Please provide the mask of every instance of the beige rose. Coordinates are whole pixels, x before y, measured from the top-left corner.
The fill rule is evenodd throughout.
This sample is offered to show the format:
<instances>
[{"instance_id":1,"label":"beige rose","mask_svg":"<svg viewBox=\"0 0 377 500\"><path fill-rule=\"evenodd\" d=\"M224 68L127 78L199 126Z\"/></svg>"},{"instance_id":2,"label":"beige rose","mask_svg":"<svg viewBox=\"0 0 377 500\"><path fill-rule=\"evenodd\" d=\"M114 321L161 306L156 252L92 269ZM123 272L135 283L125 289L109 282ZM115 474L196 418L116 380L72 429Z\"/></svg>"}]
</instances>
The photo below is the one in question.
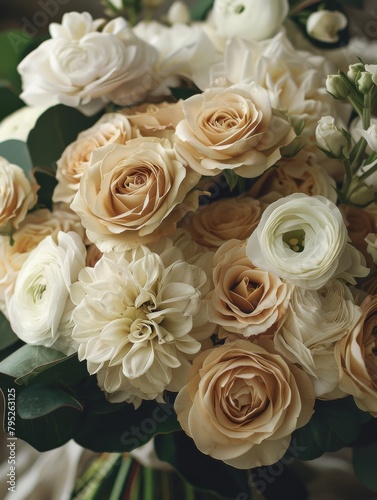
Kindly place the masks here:
<instances>
[{"instance_id":1,"label":"beige rose","mask_svg":"<svg viewBox=\"0 0 377 500\"><path fill-rule=\"evenodd\" d=\"M0 228L2 232L12 232L13 228L17 229L29 210L34 207L37 201L37 197L36 193L38 189L38 185L32 185L25 175L21 167L10 163L4 158L0 156Z\"/></svg>"},{"instance_id":2,"label":"beige rose","mask_svg":"<svg viewBox=\"0 0 377 500\"><path fill-rule=\"evenodd\" d=\"M155 137L166 138L171 140L177 125L184 117L182 107L182 103L180 100L179 102L170 104L170 103L165 102L158 104L145 103L135 108L126 109L127 116L134 130L134 136L151 137Z\"/></svg>"},{"instance_id":3,"label":"beige rose","mask_svg":"<svg viewBox=\"0 0 377 500\"><path fill-rule=\"evenodd\" d=\"M79 188L80 181L85 170L89 167L91 155L94 150L105 145L115 143L123 144L133 136L131 125L126 116L120 113L107 113L93 126L79 134L76 140L65 149L61 157L57 162L57 169L56 176L58 183L53 194L53 202L60 202L71 203L75 195Z\"/></svg>"},{"instance_id":4,"label":"beige rose","mask_svg":"<svg viewBox=\"0 0 377 500\"><path fill-rule=\"evenodd\" d=\"M221 325L228 331L248 337L266 332L278 322L287 309L290 295L290 287L282 282L276 275L255 267L246 255L246 242L241 242L237 240L231 240L220 247L214 257L213 270L214 290L209 296L209 317L212 322Z\"/></svg>"},{"instance_id":5,"label":"beige rose","mask_svg":"<svg viewBox=\"0 0 377 500\"><path fill-rule=\"evenodd\" d=\"M233 170L237 174L243 177L252 178L260 175L281 158L280 148L290 143L296 137L288 120L273 111L267 91L260 86L253 82L251 83L237 84L227 88L208 88L202 94L194 95L183 102L184 119L177 125L175 145L178 156L195 170L203 175L216 175L227 169Z\"/></svg>"},{"instance_id":6,"label":"beige rose","mask_svg":"<svg viewBox=\"0 0 377 500\"><path fill-rule=\"evenodd\" d=\"M335 182L322 167L321 168L314 158L304 153L297 155L297 157L280 160L275 168L267 170L253 185L247 194L266 203L271 203L282 197L295 193L302 193L311 196L321 195L329 199L334 203L337 201L336 186Z\"/></svg>"},{"instance_id":7,"label":"beige rose","mask_svg":"<svg viewBox=\"0 0 377 500\"><path fill-rule=\"evenodd\" d=\"M13 240L12 245L8 237L0 236L0 309L6 316L5 299L6 295L12 294L17 275L30 253L42 240L51 235L56 244L59 231L67 232L73 231L80 235L81 239L84 240L85 232L77 215L70 211L59 210L52 212L47 209L38 209L28 213L18 229L12 234Z\"/></svg>"},{"instance_id":8,"label":"beige rose","mask_svg":"<svg viewBox=\"0 0 377 500\"><path fill-rule=\"evenodd\" d=\"M272 464L281 459L288 448L292 431L308 423L313 412L314 396L312 384L305 373L276 354L269 352L270 344L264 347L245 340L237 340L201 353L194 361L189 376L187 385L180 390L175 402L175 409L179 422L184 430L193 440L200 451L237 468L243 469Z\"/></svg>"},{"instance_id":9,"label":"beige rose","mask_svg":"<svg viewBox=\"0 0 377 500\"><path fill-rule=\"evenodd\" d=\"M233 239L243 240L248 238L258 224L263 211L263 206L260 201L247 196L240 197L228 198L221 199L209 204L202 206L197 213L193 214L181 223L184 228L190 232L194 240L202 245L215 250L228 240Z\"/></svg>"},{"instance_id":10,"label":"beige rose","mask_svg":"<svg viewBox=\"0 0 377 500\"><path fill-rule=\"evenodd\" d=\"M377 342L375 334L377 323L377 296L369 296L361 303L362 315L357 324L348 335L338 342L335 348L335 353L339 367L340 375L340 388L344 391L352 395L358 407L364 411L368 411L375 417L377 417L377 361L376 354Z\"/></svg>"},{"instance_id":11,"label":"beige rose","mask_svg":"<svg viewBox=\"0 0 377 500\"><path fill-rule=\"evenodd\" d=\"M199 180L199 175L184 166L176 158L169 140L155 138L141 138L128 141L126 145L115 144L102 147L93 152L90 167L85 171L80 184L80 188L70 207L81 217L82 224L86 228L88 237L103 253L112 249L120 251L156 240L173 232L177 222L189 212L198 208L199 191L190 192Z\"/></svg>"}]
</instances>

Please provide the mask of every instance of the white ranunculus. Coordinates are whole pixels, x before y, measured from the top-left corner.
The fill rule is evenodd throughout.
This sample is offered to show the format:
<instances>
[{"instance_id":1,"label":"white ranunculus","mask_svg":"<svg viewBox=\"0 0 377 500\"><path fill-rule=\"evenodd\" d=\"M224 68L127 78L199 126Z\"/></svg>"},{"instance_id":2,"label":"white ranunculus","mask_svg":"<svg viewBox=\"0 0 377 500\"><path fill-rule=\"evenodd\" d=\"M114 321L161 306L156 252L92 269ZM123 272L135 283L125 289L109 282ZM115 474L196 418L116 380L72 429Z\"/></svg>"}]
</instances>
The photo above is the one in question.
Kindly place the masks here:
<instances>
[{"instance_id":1,"label":"white ranunculus","mask_svg":"<svg viewBox=\"0 0 377 500\"><path fill-rule=\"evenodd\" d=\"M59 231L56 244L52 236L46 237L30 254L18 274L13 294L10 299L7 308L12 329L20 339L29 344L53 347L66 353L71 353L76 350L71 338L72 327L72 313L74 306L70 298L70 285L77 280L79 272L85 265L85 247L80 237L74 232L65 233Z\"/></svg>"},{"instance_id":2,"label":"white ranunculus","mask_svg":"<svg viewBox=\"0 0 377 500\"><path fill-rule=\"evenodd\" d=\"M150 89L143 84L151 71L157 55L155 48L136 37L123 19L117 18L108 23L101 32L96 31L98 24L88 13L70 13L70 17L64 19L62 25L54 24L51 31L52 38L45 41L23 59L18 68L23 84L23 90L21 97L27 104L35 106L46 105L51 106L61 103L68 106L77 107L87 114L93 114L100 109L110 100L123 103L123 97L127 94L127 102L131 104L142 100ZM148 76L148 86L151 81ZM143 96L139 90L143 89Z\"/></svg>"},{"instance_id":3,"label":"white ranunculus","mask_svg":"<svg viewBox=\"0 0 377 500\"><path fill-rule=\"evenodd\" d=\"M284 357L293 363L298 364L312 379L315 390L316 397L333 396L337 394L330 395L337 387L339 380L338 368L334 353L334 344L352 330L361 316L361 309L354 302L352 294L347 285L338 280L332 280L319 290L309 290L294 286L288 307L288 311L282 319L274 338L275 347Z\"/></svg>"},{"instance_id":4,"label":"white ranunculus","mask_svg":"<svg viewBox=\"0 0 377 500\"><path fill-rule=\"evenodd\" d=\"M274 273L292 283L310 289L318 289L325 285L329 280L336 277L341 278L351 283L355 283L354 277L364 277L370 272L365 266L365 260L361 253L349 244L347 231L341 213L334 203L321 196L312 197L302 194L294 194L273 202L264 212L259 224L248 240L247 249L247 255L256 267L260 267Z\"/></svg>"},{"instance_id":5,"label":"white ranunculus","mask_svg":"<svg viewBox=\"0 0 377 500\"><path fill-rule=\"evenodd\" d=\"M288 0L244 0L241 2L238 0L215 0L213 8L214 21L218 32L227 37L237 36L247 40L265 40L275 35L281 27L288 14L289 8Z\"/></svg>"},{"instance_id":6,"label":"white ranunculus","mask_svg":"<svg viewBox=\"0 0 377 500\"><path fill-rule=\"evenodd\" d=\"M201 301L201 290L206 281L205 273L197 266L183 262L181 252L176 248L176 261L164 264L164 258L142 246L132 251L119 253L111 252L104 255L93 268L85 268L80 272L79 281L72 286L72 298L76 306L73 315L75 325L72 337L79 343L78 354L80 360L86 360L89 373L97 375L99 384L111 401L128 401L138 406L142 399L163 401L163 393L166 389L176 392L184 385L190 364L188 360L201 349L201 343L192 332L194 319L199 310Z\"/></svg>"},{"instance_id":7,"label":"white ranunculus","mask_svg":"<svg viewBox=\"0 0 377 500\"><path fill-rule=\"evenodd\" d=\"M343 13L339 11L320 10L309 15L306 26L307 33L313 38L326 43L336 43L339 39L339 32L347 27L348 22L347 18Z\"/></svg>"}]
</instances>

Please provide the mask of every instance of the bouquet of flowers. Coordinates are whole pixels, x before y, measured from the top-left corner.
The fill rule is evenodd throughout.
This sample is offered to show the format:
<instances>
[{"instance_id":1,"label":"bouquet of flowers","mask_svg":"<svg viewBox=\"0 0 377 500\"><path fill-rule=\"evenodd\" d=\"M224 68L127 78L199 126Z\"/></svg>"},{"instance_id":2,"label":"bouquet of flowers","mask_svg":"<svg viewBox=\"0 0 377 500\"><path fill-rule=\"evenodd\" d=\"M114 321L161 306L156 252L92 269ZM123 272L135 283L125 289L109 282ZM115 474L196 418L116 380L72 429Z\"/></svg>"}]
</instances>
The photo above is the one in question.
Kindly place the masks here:
<instances>
[{"instance_id":1,"label":"bouquet of flowers","mask_svg":"<svg viewBox=\"0 0 377 500\"><path fill-rule=\"evenodd\" d=\"M190 9L177 1L158 22L155 13L162 1L105 1L105 19L95 19L87 12L70 12L49 26L49 35L28 40L22 30L3 33L0 47L10 64L2 70L0 142L0 304L1 316L0 385L5 398L5 431L46 452L73 439L85 448L102 453L99 463L78 484L73 498L101 498L99 483L87 494L95 471L105 468L113 498L159 498L151 489L158 474L147 468L142 482L128 453L145 446L203 495L196 498L275 498L273 489L293 475L296 463L347 447L352 448L356 475L375 492L377 484L372 464L377 454L377 342L374 328L377 323L376 265L377 261L377 122L372 113L377 96L377 52L370 54L353 35L346 12L359 1L218 0L198 3ZM185 485L188 499L195 491ZM295 475L294 488L302 488Z\"/></svg>"}]
</instances>

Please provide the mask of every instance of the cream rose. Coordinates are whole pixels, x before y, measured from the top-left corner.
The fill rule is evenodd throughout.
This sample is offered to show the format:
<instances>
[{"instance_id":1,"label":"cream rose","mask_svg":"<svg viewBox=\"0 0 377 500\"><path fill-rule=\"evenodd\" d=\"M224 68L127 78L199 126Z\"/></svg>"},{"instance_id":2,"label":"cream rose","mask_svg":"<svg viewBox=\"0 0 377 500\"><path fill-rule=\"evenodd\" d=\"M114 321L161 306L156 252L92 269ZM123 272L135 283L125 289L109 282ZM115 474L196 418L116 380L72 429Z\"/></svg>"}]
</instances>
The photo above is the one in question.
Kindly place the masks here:
<instances>
[{"instance_id":1,"label":"cream rose","mask_svg":"<svg viewBox=\"0 0 377 500\"><path fill-rule=\"evenodd\" d=\"M189 231L195 241L209 248L214 249L219 247L224 243L231 239L244 240L249 237L258 224L263 211L264 207L259 200L246 196L227 198L221 199L201 207L197 213L193 214L182 222L182 227Z\"/></svg>"},{"instance_id":2,"label":"cream rose","mask_svg":"<svg viewBox=\"0 0 377 500\"><path fill-rule=\"evenodd\" d=\"M319 290L307 290L294 286L287 312L280 322L278 330L274 337L275 349L291 362L300 366L312 379L316 396L328 399L344 395L336 389L339 383L338 368L334 353L334 347L337 342L351 331L361 316L361 310L355 303L348 287L338 280L332 280Z\"/></svg>"},{"instance_id":3,"label":"cream rose","mask_svg":"<svg viewBox=\"0 0 377 500\"><path fill-rule=\"evenodd\" d=\"M246 255L246 243L238 240L232 240L220 246L215 255L213 265L213 272L214 290L207 297L209 301L209 319L214 323L222 326L228 331L247 337L260 334L271 330L281 318L287 309L290 295L290 287L282 282L276 275L254 267Z\"/></svg>"},{"instance_id":4,"label":"cream rose","mask_svg":"<svg viewBox=\"0 0 377 500\"><path fill-rule=\"evenodd\" d=\"M74 306L70 298L70 285L77 280L80 271L85 265L85 247L77 234L72 232L68 233L58 232L56 244L51 236L46 237L30 254L18 274L13 295L11 297L7 306L11 327L20 339L29 344L53 347L67 354L75 352L76 348L71 337L73 325L72 318L72 313Z\"/></svg>"},{"instance_id":5,"label":"cream rose","mask_svg":"<svg viewBox=\"0 0 377 500\"><path fill-rule=\"evenodd\" d=\"M93 151L90 167L84 172L79 189L70 207L80 216L88 237L103 253L112 249L122 250L155 240L173 232L177 222L185 216L188 212L197 208L199 191L190 192L199 180L199 176L184 166L176 157L169 141L155 138L141 138L128 141L126 145L108 145Z\"/></svg>"},{"instance_id":6,"label":"cream rose","mask_svg":"<svg viewBox=\"0 0 377 500\"><path fill-rule=\"evenodd\" d=\"M249 195L257 199L266 203L271 203L282 197L297 193L301 193L313 196L320 195L326 197L335 204L337 200L336 185L332 177L314 160L316 159L304 153L296 156L297 157L279 160L275 168L267 170L253 185L248 192Z\"/></svg>"},{"instance_id":7,"label":"cream rose","mask_svg":"<svg viewBox=\"0 0 377 500\"><path fill-rule=\"evenodd\" d=\"M184 384L190 364L188 359L200 351L201 343L192 332L195 317L201 306L201 289L206 283L205 273L197 266L187 264L182 258L181 252L176 247L174 262L164 264L164 254L160 256L143 246L131 251L119 253L111 252L104 255L93 268L86 268L79 274L79 281L72 286L72 298L76 305L73 315L75 324L73 338L79 343L78 354L80 360L86 360L89 373L97 375L99 384L111 402L128 401L138 407L142 399L163 401L163 393L165 389L177 392Z\"/></svg>"},{"instance_id":8,"label":"cream rose","mask_svg":"<svg viewBox=\"0 0 377 500\"><path fill-rule=\"evenodd\" d=\"M135 36L123 18L111 20L99 33L98 28L101 23L94 21L88 13L73 13L65 14L62 25L54 24L50 30L51 38L41 44L24 58L18 67L23 86L22 99L29 105L47 105L52 106L59 103L79 108L87 114L93 114L100 109L110 100L120 102L127 93L128 104L141 101L150 89L142 86L151 71L157 56L156 49ZM141 96L140 88L144 89Z\"/></svg>"},{"instance_id":9,"label":"cream rose","mask_svg":"<svg viewBox=\"0 0 377 500\"><path fill-rule=\"evenodd\" d=\"M0 156L0 232L11 232L15 228L17 229L29 210L33 208L37 201L37 197L36 193L38 186L30 183L21 167L10 163L4 158Z\"/></svg>"},{"instance_id":10,"label":"cream rose","mask_svg":"<svg viewBox=\"0 0 377 500\"><path fill-rule=\"evenodd\" d=\"M370 270L365 267L365 260L361 253L349 244L347 230L340 212L336 205L324 197L318 196L312 197L302 194L293 194L271 204L264 212L259 224L248 240L247 247L247 254L254 265L270 271L292 283L309 289L319 289L331 279L337 277L352 283L356 283L354 277L366 277Z\"/></svg>"},{"instance_id":11,"label":"cream rose","mask_svg":"<svg viewBox=\"0 0 377 500\"><path fill-rule=\"evenodd\" d=\"M376 351L377 344L375 334L377 323L377 296L368 296L361 305L362 315L358 323L335 347L335 352L339 366L340 382L340 388L353 396L358 407L364 411L368 411L375 417L377 417L377 387L376 374L377 370Z\"/></svg>"},{"instance_id":12,"label":"cream rose","mask_svg":"<svg viewBox=\"0 0 377 500\"><path fill-rule=\"evenodd\" d=\"M294 131L286 118L274 114L267 91L255 83L236 84L227 88L208 88L201 94L190 97L182 103L185 118L177 125L175 147L178 156L192 168L203 175L216 175L227 169L233 170L238 175L249 178L256 177L261 174L281 158L280 148L290 143L295 137Z\"/></svg>"},{"instance_id":13,"label":"cream rose","mask_svg":"<svg viewBox=\"0 0 377 500\"><path fill-rule=\"evenodd\" d=\"M53 201L58 202L71 203L75 195L79 188L80 181L85 170L89 167L91 154L96 149L105 145L114 143L123 144L133 137L132 128L126 116L120 113L105 113L96 124L80 133L75 141L66 148L57 163L57 169L56 176L58 183L53 193Z\"/></svg>"},{"instance_id":14,"label":"cream rose","mask_svg":"<svg viewBox=\"0 0 377 500\"><path fill-rule=\"evenodd\" d=\"M197 448L203 453L211 456L239 469L246 469L274 463L282 457L288 448L292 431L308 423L313 412L314 400L313 388L309 378L305 373L293 365L288 364L282 357L261 346L245 340L239 340L205 351L196 357L190 371L187 385L179 392L175 402L175 409L178 420L184 430L194 441Z\"/></svg>"}]
</instances>

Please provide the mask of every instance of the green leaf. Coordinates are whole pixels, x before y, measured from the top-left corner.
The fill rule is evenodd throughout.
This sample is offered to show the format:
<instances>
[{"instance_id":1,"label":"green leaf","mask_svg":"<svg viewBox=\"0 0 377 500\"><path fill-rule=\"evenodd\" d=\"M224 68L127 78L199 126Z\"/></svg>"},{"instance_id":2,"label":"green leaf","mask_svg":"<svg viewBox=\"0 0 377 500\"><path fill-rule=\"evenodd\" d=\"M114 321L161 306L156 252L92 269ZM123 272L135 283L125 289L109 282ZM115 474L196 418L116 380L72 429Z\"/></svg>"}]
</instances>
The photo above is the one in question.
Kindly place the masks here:
<instances>
[{"instance_id":1,"label":"green leaf","mask_svg":"<svg viewBox=\"0 0 377 500\"><path fill-rule=\"evenodd\" d=\"M0 364L0 384L2 385L4 378L7 380L12 380L16 382L16 384L25 384L38 374L46 370L55 364L61 362L66 356L62 353L54 349L41 346L24 345L19 349L3 360Z\"/></svg>"},{"instance_id":2,"label":"green leaf","mask_svg":"<svg viewBox=\"0 0 377 500\"><path fill-rule=\"evenodd\" d=\"M231 191L236 187L239 180L239 178L237 174L236 174L231 170L224 170L224 175L227 183Z\"/></svg>"},{"instance_id":3,"label":"green leaf","mask_svg":"<svg viewBox=\"0 0 377 500\"><path fill-rule=\"evenodd\" d=\"M36 449L41 452L51 450L63 445L71 439L77 430L82 425L83 419L83 412L68 406L63 406L52 412L38 418L28 419L23 419L17 415L15 427L17 437L27 442Z\"/></svg>"},{"instance_id":4,"label":"green leaf","mask_svg":"<svg viewBox=\"0 0 377 500\"><path fill-rule=\"evenodd\" d=\"M75 109L61 105L57 105L48 109L40 116L28 137L28 142L29 149L34 165L54 172L56 168L56 162L60 157L65 148L77 138L78 133L92 126L98 120L99 115L88 117L84 115Z\"/></svg>"},{"instance_id":5,"label":"green leaf","mask_svg":"<svg viewBox=\"0 0 377 500\"><path fill-rule=\"evenodd\" d=\"M377 447L377 443L375 442L366 446L353 449L353 464L355 473L358 479L366 486L371 490L377 493L377 480L376 467Z\"/></svg>"},{"instance_id":6,"label":"green leaf","mask_svg":"<svg viewBox=\"0 0 377 500\"><path fill-rule=\"evenodd\" d=\"M68 406L76 409L82 411L83 409L82 405L72 396L60 388L51 386L44 386L39 384L28 386L18 392L16 402L17 412L22 419L33 419L41 417L53 412L59 408Z\"/></svg>"},{"instance_id":7,"label":"green leaf","mask_svg":"<svg viewBox=\"0 0 377 500\"><path fill-rule=\"evenodd\" d=\"M14 88L16 93L20 92L21 88L21 82L20 77L17 71L17 66L20 60L20 43L21 39L25 39L21 31L9 31L0 34L0 59L1 63L0 72L0 79L10 83Z\"/></svg>"},{"instance_id":8,"label":"green leaf","mask_svg":"<svg viewBox=\"0 0 377 500\"><path fill-rule=\"evenodd\" d=\"M200 89L196 88L178 87L171 87L170 90L173 96L176 100L185 100L193 96L194 95L201 93Z\"/></svg>"},{"instance_id":9,"label":"green leaf","mask_svg":"<svg viewBox=\"0 0 377 500\"><path fill-rule=\"evenodd\" d=\"M38 195L38 204L51 210L52 210L52 195L55 188L58 182L55 176L55 172L51 170L36 167L33 171L33 175L37 183L40 187L37 193Z\"/></svg>"},{"instance_id":10,"label":"green leaf","mask_svg":"<svg viewBox=\"0 0 377 500\"><path fill-rule=\"evenodd\" d=\"M16 334L15 334L11 328L10 324L6 317L0 312L0 351L9 347L19 341L19 339Z\"/></svg>"},{"instance_id":11,"label":"green leaf","mask_svg":"<svg viewBox=\"0 0 377 500\"><path fill-rule=\"evenodd\" d=\"M0 121L12 113L25 106L24 102L22 101L10 87L4 84L0 84Z\"/></svg>"},{"instance_id":12,"label":"green leaf","mask_svg":"<svg viewBox=\"0 0 377 500\"><path fill-rule=\"evenodd\" d=\"M18 140L12 139L0 143L0 156L6 158L9 162L17 165L21 167L24 171L27 177L30 179L33 165L29 152L27 144Z\"/></svg>"},{"instance_id":13,"label":"green leaf","mask_svg":"<svg viewBox=\"0 0 377 500\"><path fill-rule=\"evenodd\" d=\"M214 0L201 0L196 2L190 7L191 17L194 20L204 20L212 7L214 2Z\"/></svg>"},{"instance_id":14,"label":"green leaf","mask_svg":"<svg viewBox=\"0 0 377 500\"><path fill-rule=\"evenodd\" d=\"M165 404L159 404L154 401L144 401L136 411L132 404L125 404L117 412L103 412L102 408L98 409L98 402L84 404L84 423L74 437L75 441L82 446L97 452L127 452L143 445L156 435L160 433L168 433L180 429L174 410L173 404L169 402Z\"/></svg>"},{"instance_id":15,"label":"green leaf","mask_svg":"<svg viewBox=\"0 0 377 500\"><path fill-rule=\"evenodd\" d=\"M238 498L243 494L243 498L249 498L250 494L250 489L246 471L237 469L227 465L222 461L213 459L209 456L202 454L196 447L193 440L186 435L183 431L166 434L162 434L155 437L155 449L159 459L170 463L182 477L196 488L214 492L224 497L233 499Z\"/></svg>"},{"instance_id":16,"label":"green leaf","mask_svg":"<svg viewBox=\"0 0 377 500\"><path fill-rule=\"evenodd\" d=\"M317 401L315 408L315 412L308 424L293 433L290 449L286 456L292 456L301 460L311 460L319 457L325 452L334 452L350 444L357 439L361 431L363 424L367 422L371 417L369 414L358 409L354 402L352 397L345 398L332 401Z\"/></svg>"}]
</instances>

